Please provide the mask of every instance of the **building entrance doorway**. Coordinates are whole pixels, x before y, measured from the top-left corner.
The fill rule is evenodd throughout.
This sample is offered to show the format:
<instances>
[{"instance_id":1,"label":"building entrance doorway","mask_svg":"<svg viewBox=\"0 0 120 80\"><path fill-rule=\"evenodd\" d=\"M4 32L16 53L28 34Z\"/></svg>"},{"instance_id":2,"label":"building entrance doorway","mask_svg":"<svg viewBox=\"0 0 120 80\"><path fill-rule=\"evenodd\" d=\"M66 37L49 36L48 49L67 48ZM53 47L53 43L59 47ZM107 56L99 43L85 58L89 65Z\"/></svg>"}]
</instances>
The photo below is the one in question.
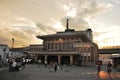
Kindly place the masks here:
<instances>
[{"instance_id":1,"label":"building entrance doorway","mask_svg":"<svg viewBox=\"0 0 120 80\"><path fill-rule=\"evenodd\" d=\"M58 57L53 55L49 56L48 56L47 60L49 65L50 62L58 62Z\"/></svg>"},{"instance_id":2,"label":"building entrance doorway","mask_svg":"<svg viewBox=\"0 0 120 80\"><path fill-rule=\"evenodd\" d=\"M41 59L39 60L41 60L41 64L44 64L44 59L46 58L42 55L38 55L37 60Z\"/></svg>"},{"instance_id":3,"label":"building entrance doorway","mask_svg":"<svg viewBox=\"0 0 120 80\"><path fill-rule=\"evenodd\" d=\"M76 65L81 65L80 55L73 55L73 64Z\"/></svg>"},{"instance_id":4,"label":"building entrance doorway","mask_svg":"<svg viewBox=\"0 0 120 80\"><path fill-rule=\"evenodd\" d=\"M70 57L68 56L62 56L61 59L61 64L64 65L65 64L66 65L70 65Z\"/></svg>"}]
</instances>

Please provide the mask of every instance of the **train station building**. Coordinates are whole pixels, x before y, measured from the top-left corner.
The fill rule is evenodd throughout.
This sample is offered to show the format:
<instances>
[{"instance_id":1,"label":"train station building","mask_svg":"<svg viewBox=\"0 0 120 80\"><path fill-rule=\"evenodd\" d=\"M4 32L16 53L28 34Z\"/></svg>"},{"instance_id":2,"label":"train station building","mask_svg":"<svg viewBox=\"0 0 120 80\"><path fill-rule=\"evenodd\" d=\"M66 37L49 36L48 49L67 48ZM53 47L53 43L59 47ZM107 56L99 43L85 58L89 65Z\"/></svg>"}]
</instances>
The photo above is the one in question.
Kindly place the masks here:
<instances>
[{"instance_id":1,"label":"train station building","mask_svg":"<svg viewBox=\"0 0 120 80\"><path fill-rule=\"evenodd\" d=\"M92 30L91 29L87 29L83 31L75 31L74 29L70 29L68 25L68 21L67 19L67 23L65 31L61 32L58 32L54 34L46 35L38 35L37 37L38 39L42 39L43 40L43 44L41 45L30 45L29 47L30 49L29 54L36 60L34 61L38 61L40 59L42 62L43 64L46 60L48 64L51 62L56 62L61 65L63 64L70 65L76 65L89 66L96 65L96 64L98 60L98 48L97 44L94 43L93 40Z\"/></svg>"}]
</instances>

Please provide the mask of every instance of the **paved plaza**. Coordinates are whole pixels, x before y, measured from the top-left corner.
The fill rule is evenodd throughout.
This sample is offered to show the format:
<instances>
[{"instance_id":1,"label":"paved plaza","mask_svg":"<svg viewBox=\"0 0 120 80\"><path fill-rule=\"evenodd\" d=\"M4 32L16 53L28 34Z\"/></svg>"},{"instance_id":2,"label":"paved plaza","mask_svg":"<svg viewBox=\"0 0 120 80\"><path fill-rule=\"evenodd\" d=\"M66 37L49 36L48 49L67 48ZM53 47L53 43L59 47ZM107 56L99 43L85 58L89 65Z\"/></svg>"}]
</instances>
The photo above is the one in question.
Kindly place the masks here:
<instances>
[{"instance_id":1,"label":"paved plaza","mask_svg":"<svg viewBox=\"0 0 120 80\"><path fill-rule=\"evenodd\" d=\"M7 68L0 70L0 80L120 80L120 73L118 72L115 71L117 70L113 70L111 74L108 74L106 71L106 67L104 66L103 65L102 70L99 74L99 75L97 74L96 67L84 67L68 66L62 66L62 68L60 68L56 71L58 72L50 71L49 72L48 66L46 69L43 64L42 66L41 64L40 68L38 65L26 65L26 67L24 69L17 72L9 72L8 69L9 68Z\"/></svg>"}]
</instances>

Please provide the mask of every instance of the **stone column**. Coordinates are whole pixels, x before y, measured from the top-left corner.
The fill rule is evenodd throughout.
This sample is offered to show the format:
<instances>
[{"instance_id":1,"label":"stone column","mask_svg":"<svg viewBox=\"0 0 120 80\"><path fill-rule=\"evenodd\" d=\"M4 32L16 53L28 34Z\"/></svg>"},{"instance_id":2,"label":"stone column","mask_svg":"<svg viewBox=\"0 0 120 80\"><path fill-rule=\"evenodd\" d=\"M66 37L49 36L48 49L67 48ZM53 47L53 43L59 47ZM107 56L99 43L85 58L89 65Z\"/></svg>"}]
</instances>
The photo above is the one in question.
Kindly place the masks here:
<instances>
[{"instance_id":1,"label":"stone column","mask_svg":"<svg viewBox=\"0 0 120 80\"><path fill-rule=\"evenodd\" d=\"M70 65L73 65L73 55L70 55Z\"/></svg>"},{"instance_id":2,"label":"stone column","mask_svg":"<svg viewBox=\"0 0 120 80\"><path fill-rule=\"evenodd\" d=\"M61 62L61 55L58 55L58 63L60 66Z\"/></svg>"},{"instance_id":3,"label":"stone column","mask_svg":"<svg viewBox=\"0 0 120 80\"><path fill-rule=\"evenodd\" d=\"M92 48L88 48L90 49L90 65L92 65L92 60L91 57L92 59L91 49Z\"/></svg>"},{"instance_id":4,"label":"stone column","mask_svg":"<svg viewBox=\"0 0 120 80\"><path fill-rule=\"evenodd\" d=\"M47 61L47 59L48 55L45 55L45 61Z\"/></svg>"},{"instance_id":5,"label":"stone column","mask_svg":"<svg viewBox=\"0 0 120 80\"><path fill-rule=\"evenodd\" d=\"M34 56L35 62L37 62L37 55Z\"/></svg>"},{"instance_id":6,"label":"stone column","mask_svg":"<svg viewBox=\"0 0 120 80\"><path fill-rule=\"evenodd\" d=\"M94 51L93 46L91 49L92 53L94 56L94 66L96 63L96 58L95 49ZM99 60L99 57L98 58Z\"/></svg>"}]
</instances>

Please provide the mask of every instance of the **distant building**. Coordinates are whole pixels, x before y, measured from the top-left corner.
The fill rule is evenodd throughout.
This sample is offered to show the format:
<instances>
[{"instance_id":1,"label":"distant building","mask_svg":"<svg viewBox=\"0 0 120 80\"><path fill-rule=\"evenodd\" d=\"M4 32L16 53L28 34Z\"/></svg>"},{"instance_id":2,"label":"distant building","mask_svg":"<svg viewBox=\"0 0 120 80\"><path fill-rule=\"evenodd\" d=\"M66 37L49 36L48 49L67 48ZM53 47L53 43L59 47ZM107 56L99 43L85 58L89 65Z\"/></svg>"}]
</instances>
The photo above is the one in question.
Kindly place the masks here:
<instances>
[{"instance_id":1,"label":"distant building","mask_svg":"<svg viewBox=\"0 0 120 80\"><path fill-rule=\"evenodd\" d=\"M9 49L8 45L4 44L0 44L0 60L6 60L7 57L8 59L9 53Z\"/></svg>"},{"instance_id":2,"label":"distant building","mask_svg":"<svg viewBox=\"0 0 120 80\"><path fill-rule=\"evenodd\" d=\"M93 43L92 40L93 42L92 30L90 29L88 29L84 31L76 31L73 29L69 29L68 26L68 19L67 22L66 30L63 32L58 32L54 34L46 35L41 35L36 37L43 40L43 45L33 45L35 46L30 45L30 50L29 55L30 53L35 60L36 62L38 59L42 59L41 60L43 64L45 60L46 61L49 63L52 62L58 62L58 64L62 64L75 65L82 65L86 66L95 65L98 60L98 48L97 44Z\"/></svg>"},{"instance_id":3,"label":"distant building","mask_svg":"<svg viewBox=\"0 0 120 80\"><path fill-rule=\"evenodd\" d=\"M28 58L32 58L36 61L38 61L39 57L39 55L36 56L36 54L41 53L39 52L43 52L43 45L37 44L33 44L29 45L29 51L27 56L25 57ZM45 63L43 61L42 59L42 63Z\"/></svg>"},{"instance_id":4,"label":"distant building","mask_svg":"<svg viewBox=\"0 0 120 80\"><path fill-rule=\"evenodd\" d=\"M26 57L29 50L29 48L27 47L22 47L18 48L10 48L10 52L9 57L11 58L22 57Z\"/></svg>"}]
</instances>

